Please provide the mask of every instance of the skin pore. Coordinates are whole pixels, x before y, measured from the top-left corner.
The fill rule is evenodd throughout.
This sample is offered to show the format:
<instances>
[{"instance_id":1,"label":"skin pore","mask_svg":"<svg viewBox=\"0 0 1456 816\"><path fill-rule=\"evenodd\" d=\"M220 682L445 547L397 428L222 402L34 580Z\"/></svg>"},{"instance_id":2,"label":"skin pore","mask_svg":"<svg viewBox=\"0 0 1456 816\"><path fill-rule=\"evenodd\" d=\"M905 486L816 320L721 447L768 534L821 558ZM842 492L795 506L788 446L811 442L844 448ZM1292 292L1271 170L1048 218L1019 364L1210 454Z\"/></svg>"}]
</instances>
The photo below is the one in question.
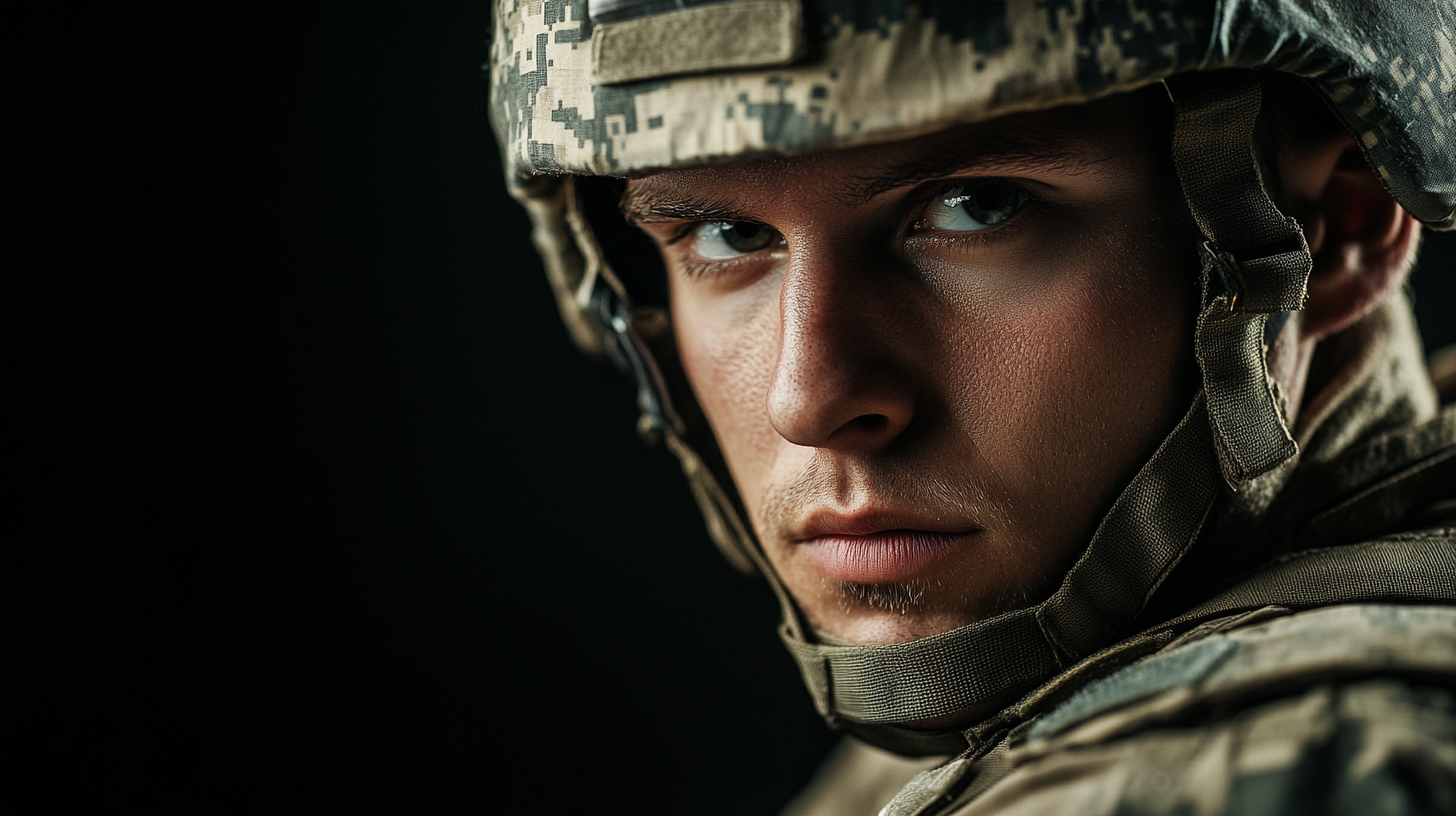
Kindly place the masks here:
<instances>
[{"instance_id":1,"label":"skin pore","mask_svg":"<svg viewBox=\"0 0 1456 816\"><path fill-rule=\"evenodd\" d=\"M1187 409L1198 378L1190 344L1198 286L1191 248L1199 237L1184 205L1168 153L1168 104L1154 88L1085 105L1014 115L889 145L666 172L631 182L621 204L625 215L656 241L668 267L674 330L684 370L717 438L765 553L813 626L825 635L861 643L895 643L940 632L1043 599L1077 557L1112 500ZM1301 379L1314 343L1328 327L1291 319L1282 360Z\"/></svg>"}]
</instances>

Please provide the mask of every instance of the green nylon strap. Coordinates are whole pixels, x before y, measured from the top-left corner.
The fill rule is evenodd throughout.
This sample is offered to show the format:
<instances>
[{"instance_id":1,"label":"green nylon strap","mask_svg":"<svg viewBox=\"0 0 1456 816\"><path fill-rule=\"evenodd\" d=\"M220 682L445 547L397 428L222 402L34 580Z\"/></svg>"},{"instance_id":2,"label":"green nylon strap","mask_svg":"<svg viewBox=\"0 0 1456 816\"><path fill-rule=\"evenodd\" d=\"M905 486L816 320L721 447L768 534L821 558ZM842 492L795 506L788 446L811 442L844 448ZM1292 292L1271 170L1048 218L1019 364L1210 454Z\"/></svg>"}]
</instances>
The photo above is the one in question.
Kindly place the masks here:
<instances>
[{"instance_id":1,"label":"green nylon strap","mask_svg":"<svg viewBox=\"0 0 1456 816\"><path fill-rule=\"evenodd\" d=\"M1036 614L1048 639L1055 644L1063 665L1070 665L1110 643L1143 610L1151 596L1198 538L1218 491L1219 475L1210 451L1212 443L1204 395L1200 392L1189 412L1120 495L1092 537L1091 543L1053 596L1039 607Z\"/></svg>"},{"instance_id":2,"label":"green nylon strap","mask_svg":"<svg viewBox=\"0 0 1456 816\"><path fill-rule=\"evenodd\" d=\"M1282 215L1265 191L1252 138L1261 106L1262 94L1258 73L1249 69L1181 74L1164 80L1176 105L1172 149L1180 181L1190 210L1203 233L1236 257L1245 252L1287 241L1302 233L1297 223Z\"/></svg>"},{"instance_id":3,"label":"green nylon strap","mask_svg":"<svg viewBox=\"0 0 1456 816\"><path fill-rule=\"evenodd\" d=\"M1044 640L1032 609L1015 611L948 632L899 644L879 646L841 646L806 642L781 629L781 637L807 678L814 677L809 688L822 714L834 713L853 722L890 723L910 721L951 713L1013 689L1035 683L1062 668L1050 644ZM998 659L988 662L987 655L998 655Z\"/></svg>"},{"instance_id":4,"label":"green nylon strap","mask_svg":"<svg viewBox=\"0 0 1456 816\"><path fill-rule=\"evenodd\" d=\"M1040 682L1102 646L1141 611L1154 590L1195 541L1216 494L1219 475L1209 449L1212 444L1204 399L1200 392L1183 419L1118 498L1053 597L1033 608L1010 612L941 634L894 645L860 646L811 643L784 626L779 633L800 667L820 713L859 723L901 723L949 714Z\"/></svg>"},{"instance_id":5,"label":"green nylon strap","mask_svg":"<svg viewBox=\"0 0 1456 816\"><path fill-rule=\"evenodd\" d=\"M1235 492L1252 479L1275 468L1298 453L1298 447L1288 429L1266 372L1264 336L1267 316L1229 312L1223 304L1224 297L1217 297L1200 313L1195 333L1195 353L1203 372L1204 388L1208 395L1210 421L1214 431L1214 442L1224 480Z\"/></svg>"},{"instance_id":6,"label":"green nylon strap","mask_svg":"<svg viewBox=\"0 0 1456 816\"><path fill-rule=\"evenodd\" d=\"M1225 481L1233 491L1298 454L1298 448L1289 431L1266 368L1265 329L1269 314L1302 309L1306 296L1306 282L1313 263L1300 226L1280 212L1268 196L1261 179L1253 137L1261 105L1261 82L1254 71L1226 71L1172 76L1166 83L1176 103L1173 143L1173 158L1189 209L1208 240L1200 250L1205 305L1198 319L1194 348L1202 370L1216 446Z\"/></svg>"},{"instance_id":7,"label":"green nylon strap","mask_svg":"<svg viewBox=\"0 0 1456 816\"><path fill-rule=\"evenodd\" d=\"M1174 620L1158 626L1157 630L1186 628L1189 623L1271 605L1305 609L1344 603L1400 602L1409 603L1435 602L1456 603L1456 536L1448 529L1292 554L1227 587Z\"/></svg>"}]
</instances>

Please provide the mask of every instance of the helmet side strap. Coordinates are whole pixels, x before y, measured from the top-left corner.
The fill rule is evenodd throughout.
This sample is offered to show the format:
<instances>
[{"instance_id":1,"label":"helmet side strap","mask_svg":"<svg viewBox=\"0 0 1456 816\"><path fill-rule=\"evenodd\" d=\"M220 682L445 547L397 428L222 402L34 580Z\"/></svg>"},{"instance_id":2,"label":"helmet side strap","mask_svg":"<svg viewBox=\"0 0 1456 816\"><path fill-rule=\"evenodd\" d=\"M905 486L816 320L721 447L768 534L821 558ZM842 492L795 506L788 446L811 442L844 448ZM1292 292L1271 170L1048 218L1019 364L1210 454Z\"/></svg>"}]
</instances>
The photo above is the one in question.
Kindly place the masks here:
<instances>
[{"instance_id":1,"label":"helmet side strap","mask_svg":"<svg viewBox=\"0 0 1456 816\"><path fill-rule=\"evenodd\" d=\"M1225 482L1234 491L1298 454L1266 367L1267 329L1282 327L1288 313L1303 308L1312 260L1301 228L1295 220L1285 217L1270 199L1259 171L1253 138L1262 98L1259 75L1250 69L1173 76L1165 81L1174 102L1173 156L1186 201L1206 240L1198 246L1204 295L1195 336L1195 350L1201 369L1215 445Z\"/></svg>"}]
</instances>

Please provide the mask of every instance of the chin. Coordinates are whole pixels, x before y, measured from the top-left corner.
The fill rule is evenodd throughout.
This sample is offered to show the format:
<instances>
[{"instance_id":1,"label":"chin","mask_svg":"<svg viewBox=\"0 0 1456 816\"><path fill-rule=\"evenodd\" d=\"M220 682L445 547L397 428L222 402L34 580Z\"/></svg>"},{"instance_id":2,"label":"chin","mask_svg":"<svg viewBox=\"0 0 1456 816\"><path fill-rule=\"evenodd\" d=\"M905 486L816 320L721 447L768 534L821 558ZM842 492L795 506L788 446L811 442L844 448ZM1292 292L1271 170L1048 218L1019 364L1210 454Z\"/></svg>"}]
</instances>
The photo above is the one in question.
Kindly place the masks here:
<instances>
[{"instance_id":1,"label":"chin","mask_svg":"<svg viewBox=\"0 0 1456 816\"><path fill-rule=\"evenodd\" d=\"M922 599L919 603L905 603L907 591L894 585L855 585L848 593L841 594L836 609L818 614L810 613L810 624L819 632L830 637L864 645L883 645L900 643L953 630L973 622L981 617L962 610L931 606Z\"/></svg>"},{"instance_id":2,"label":"chin","mask_svg":"<svg viewBox=\"0 0 1456 816\"><path fill-rule=\"evenodd\" d=\"M933 586L921 581L869 584L860 584L826 579L816 603L800 603L815 630L832 638L863 645L889 645L948 632L1007 612L1036 605L1050 595L1055 586L1055 581L1043 580L1040 587L995 593L984 593L978 597L964 590L951 596L942 585Z\"/></svg>"}]
</instances>

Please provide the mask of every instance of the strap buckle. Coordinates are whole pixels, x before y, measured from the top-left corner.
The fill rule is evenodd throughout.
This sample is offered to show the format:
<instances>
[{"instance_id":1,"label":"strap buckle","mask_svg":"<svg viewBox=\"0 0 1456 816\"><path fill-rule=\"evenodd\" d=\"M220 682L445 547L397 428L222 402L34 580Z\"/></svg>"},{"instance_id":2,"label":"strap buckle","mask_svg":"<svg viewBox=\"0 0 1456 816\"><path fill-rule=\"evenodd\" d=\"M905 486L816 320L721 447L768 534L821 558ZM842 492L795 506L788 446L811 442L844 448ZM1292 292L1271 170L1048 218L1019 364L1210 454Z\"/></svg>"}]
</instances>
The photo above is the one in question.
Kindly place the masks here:
<instances>
[{"instance_id":1,"label":"strap buckle","mask_svg":"<svg viewBox=\"0 0 1456 816\"><path fill-rule=\"evenodd\" d=\"M1233 253L1222 248L1216 241L1208 240L1199 245L1205 267L1213 269L1217 274L1228 300L1228 313L1237 312L1240 298L1245 291L1246 287L1239 261Z\"/></svg>"},{"instance_id":2,"label":"strap buckle","mask_svg":"<svg viewBox=\"0 0 1456 816\"><path fill-rule=\"evenodd\" d=\"M1297 224L1290 220L1291 232L1284 237L1256 246L1235 251L1214 240L1203 241L1199 249L1204 268L1216 271L1224 296L1228 297L1228 313L1267 314L1302 309L1306 294L1305 285L1311 264L1305 239Z\"/></svg>"}]
</instances>

